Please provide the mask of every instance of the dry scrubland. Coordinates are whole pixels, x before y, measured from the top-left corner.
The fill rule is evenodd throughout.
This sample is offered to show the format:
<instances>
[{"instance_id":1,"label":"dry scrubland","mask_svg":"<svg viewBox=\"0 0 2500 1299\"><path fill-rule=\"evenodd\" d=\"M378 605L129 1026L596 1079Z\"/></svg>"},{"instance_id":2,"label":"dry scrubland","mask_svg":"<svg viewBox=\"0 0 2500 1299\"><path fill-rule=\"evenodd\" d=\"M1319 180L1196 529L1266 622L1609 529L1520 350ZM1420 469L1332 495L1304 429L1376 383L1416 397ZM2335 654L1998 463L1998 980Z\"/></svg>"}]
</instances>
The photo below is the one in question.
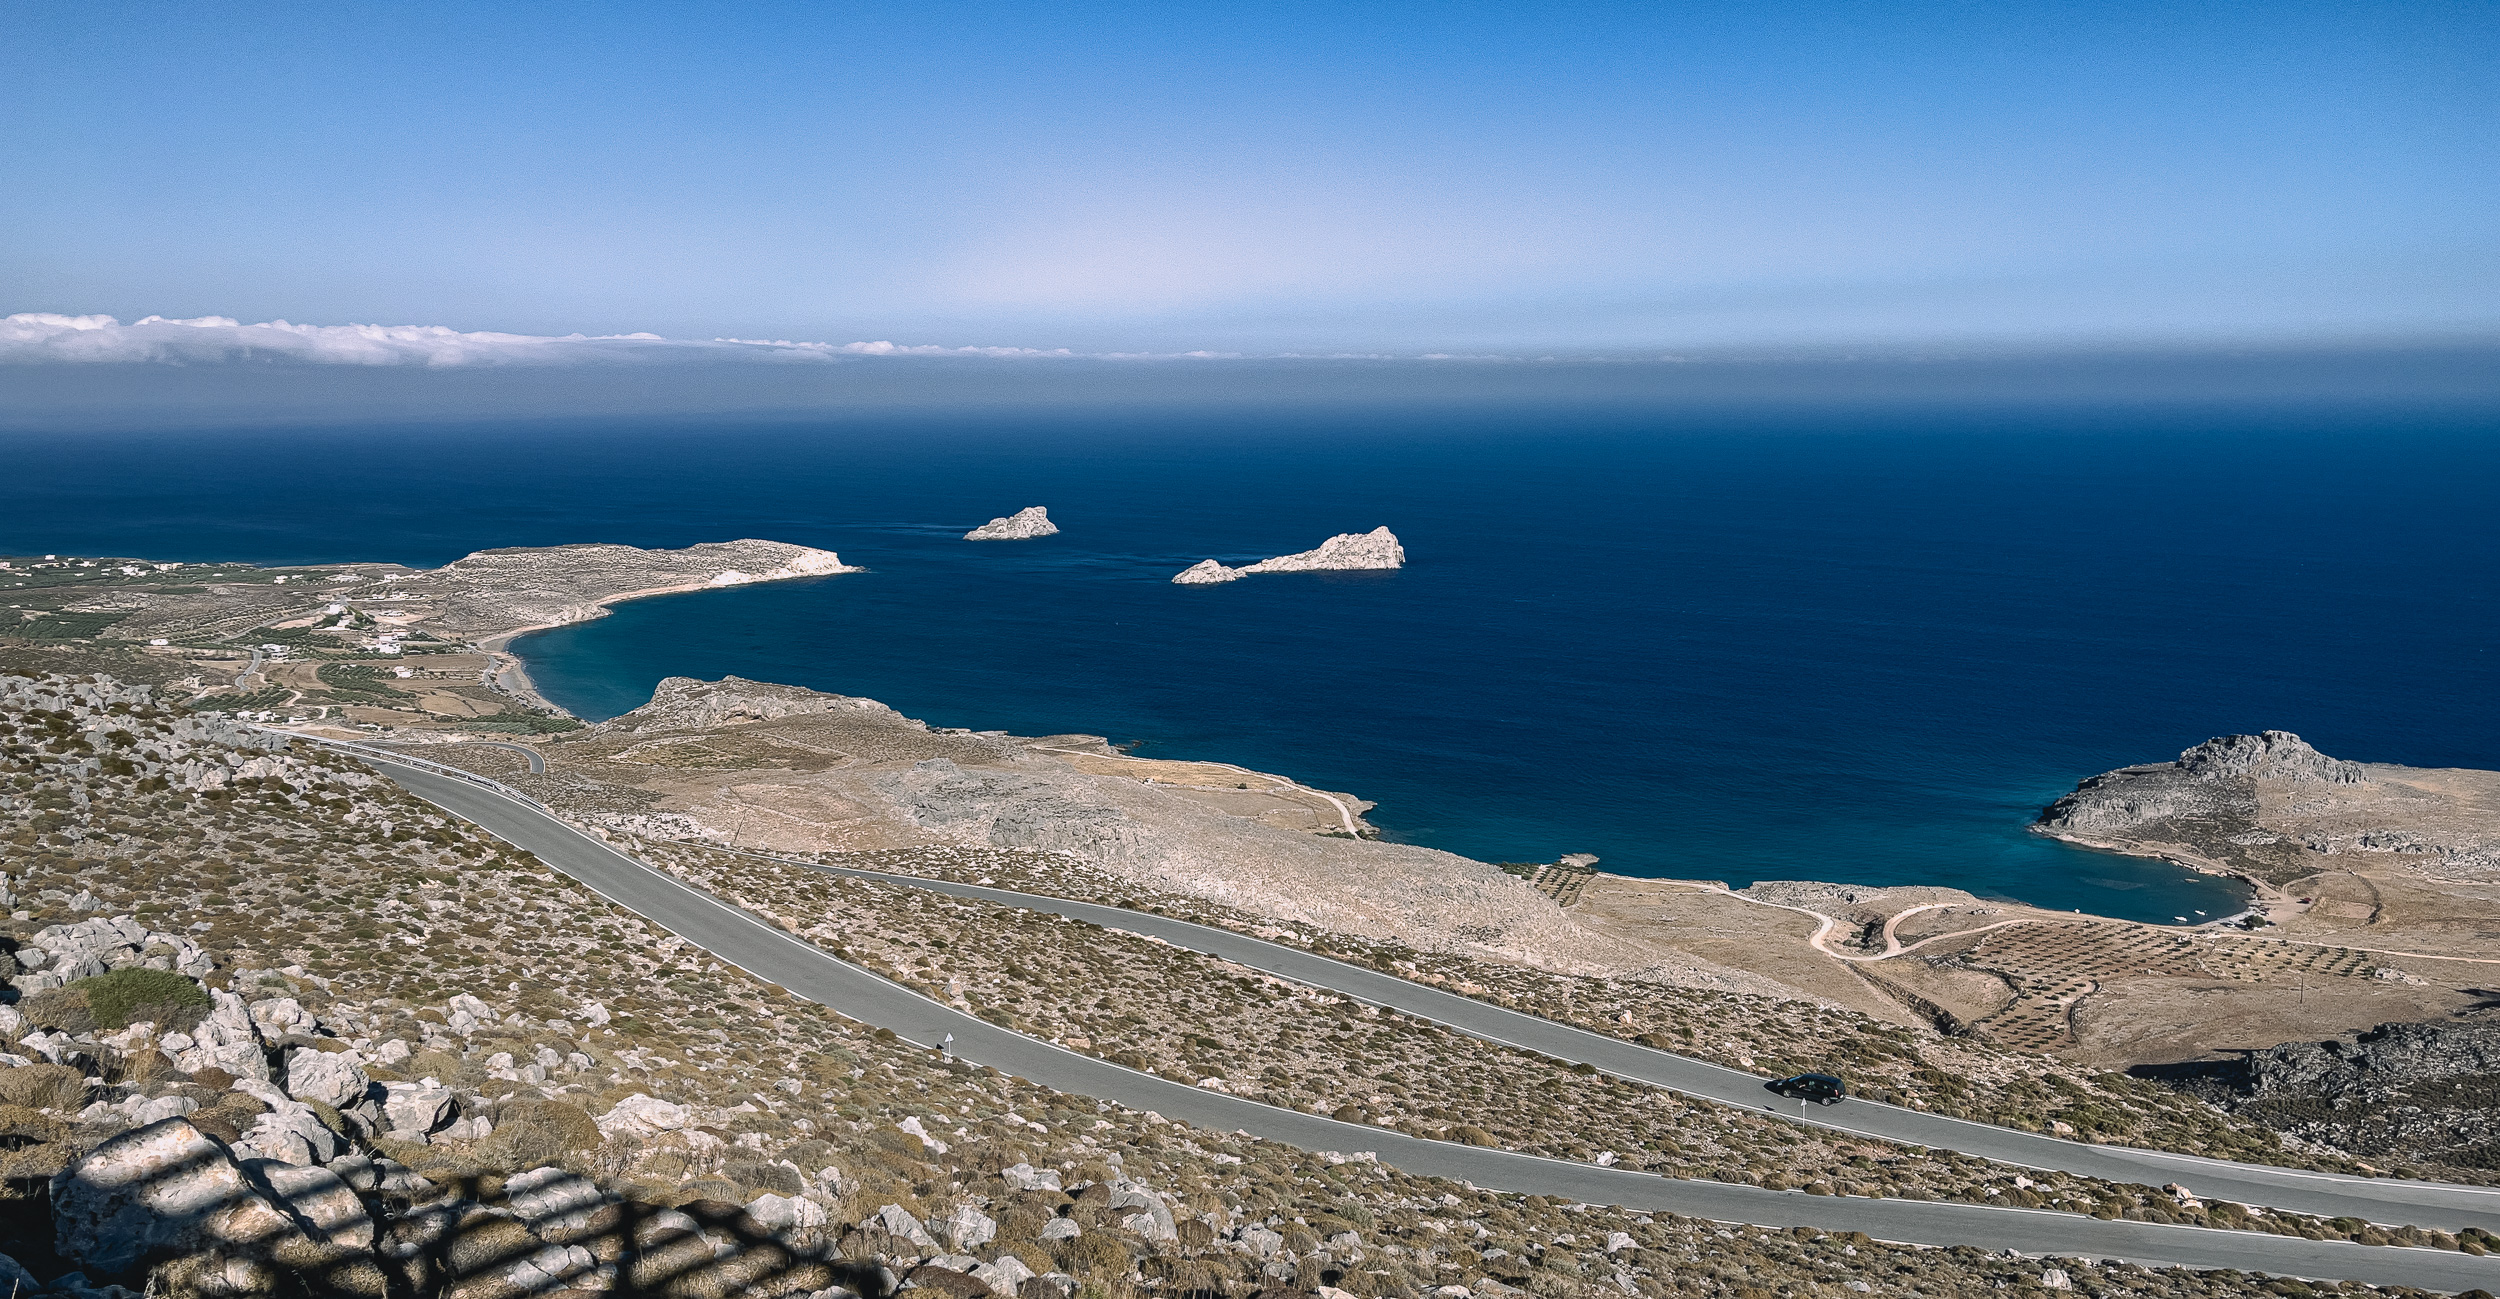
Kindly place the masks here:
<instances>
[{"instance_id":1,"label":"dry scrubland","mask_svg":"<svg viewBox=\"0 0 2500 1299\"><path fill-rule=\"evenodd\" d=\"M1414 1294L1452 1284L1491 1294L1960 1294L2041 1284L2043 1264L1804 1232L1767 1232L1494 1194L1160 1121L929 1056L721 967L337 757L238 749L114 683L0 677L7 684L4 840L19 907L12 944L48 956L21 988L57 972L84 976L24 998L50 997L55 1025L19 1024L21 1066L0 1070L10 1132L6 1248L40 1289L82 1261L53 1256L54 1173L126 1159L135 1133L182 1133L192 1170L253 1169L266 1231L180 1241L110 1277L92 1258L58 1293L109 1280L171 1294L520 1292L638 1287L678 1294L873 1292L895 1282L961 1295L1303 1292L1322 1282L1356 1294ZM54 926L122 914L156 936L188 935L214 964L192 987L212 1003L117 1027L94 987ZM2247 1294L2247 1278L2068 1264L2061 1272L2084 1294ZM163 942L105 950L97 963L141 966L181 955ZM306 1164L248 1162L272 1149Z\"/></svg>"},{"instance_id":2,"label":"dry scrubland","mask_svg":"<svg viewBox=\"0 0 2500 1299\"><path fill-rule=\"evenodd\" d=\"M2348 1026L2447 1013L2458 993L2390 958L2339 960L2391 931L2473 947L2488 774L2368 769L2369 780L2173 800L2166 820L2090 827L2127 850L2344 854L2335 871L2281 875L2277 932L2335 940L2327 958L2254 957L2253 973L2157 959L2140 934L2020 927L1884 965L1895 1002L1834 993L1803 942L1690 944L1663 924L1591 925L1586 869L1529 868L1540 888L1445 854L1320 838L1339 816L1325 795L1276 779L1125 763L1097 741L934 731L871 702L740 681L666 683L652 705L595 729L546 712L497 651L517 627L580 619L635 593L840 571L824 551L748 541L671 553L596 546L482 554L430 574L370 563L296 570L72 560L0 571L0 689L0 868L15 878L0 939L29 960L7 1030L24 1065L0 1071L0 1161L14 1289L80 1293L53 1247L49 1174L132 1159L135 1130L182 1137L150 1158L208 1169L261 1224L83 1268L169 1293L789 1292L928 1287L970 1296L1281 1291L1773 1294L1965 1293L2058 1280L2032 1264L1494 1196L1137 1116L931 1058L748 980L332 755L273 752L271 740L155 702L390 728L438 757L508 776L582 822L642 836L642 854L932 995L1139 1068L1418 1134L1810 1191L1958 1198L2150 1219L2482 1249L2487 1241L2302 1220L1837 1137L1604 1079L1129 936L718 851L721 837L833 863L996 884L1191 917L1760 1074L1835 1067L1873 1095L1986 1121L2296 1167L2377 1166L2453 1179L2485 1165L2478 1046L2408 1031L2344 1054L2293 1043L2256 1061L2272 1093L2202 1076L2165 1089L2084 1062L2174 1057L2177 990ZM2060 1272L2086 1294L2246 1293L2246 1279L2070 1265ZM2372 1059L2452 1069L2422 1096L2368 1083ZM2448 818L2447 838L2394 838L2364 822L2391 806ZM552 773L529 778L519 756L463 736L541 736ZM1981 1036L1939 1036L1920 1017L1960 997ZM1907 940L1962 922L1943 910L1912 917ZM236 683L259 643L286 650Z\"/></svg>"}]
</instances>

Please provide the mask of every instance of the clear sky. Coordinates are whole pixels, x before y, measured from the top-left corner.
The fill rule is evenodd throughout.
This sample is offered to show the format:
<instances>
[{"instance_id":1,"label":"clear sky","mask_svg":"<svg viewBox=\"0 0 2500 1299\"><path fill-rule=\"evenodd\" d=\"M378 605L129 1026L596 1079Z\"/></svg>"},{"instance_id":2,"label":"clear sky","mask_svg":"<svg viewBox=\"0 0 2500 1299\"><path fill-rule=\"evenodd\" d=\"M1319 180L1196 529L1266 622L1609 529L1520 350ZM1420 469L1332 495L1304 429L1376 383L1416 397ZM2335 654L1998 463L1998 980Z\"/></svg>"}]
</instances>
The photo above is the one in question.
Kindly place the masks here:
<instances>
[{"instance_id":1,"label":"clear sky","mask_svg":"<svg viewBox=\"0 0 2500 1299\"><path fill-rule=\"evenodd\" d=\"M544 334L574 331L1113 350L1606 352L1735 348L2487 340L2500 334L2500 6L2488 3L1190 5L78 3L0 0L0 311L420 324Z\"/></svg>"}]
</instances>

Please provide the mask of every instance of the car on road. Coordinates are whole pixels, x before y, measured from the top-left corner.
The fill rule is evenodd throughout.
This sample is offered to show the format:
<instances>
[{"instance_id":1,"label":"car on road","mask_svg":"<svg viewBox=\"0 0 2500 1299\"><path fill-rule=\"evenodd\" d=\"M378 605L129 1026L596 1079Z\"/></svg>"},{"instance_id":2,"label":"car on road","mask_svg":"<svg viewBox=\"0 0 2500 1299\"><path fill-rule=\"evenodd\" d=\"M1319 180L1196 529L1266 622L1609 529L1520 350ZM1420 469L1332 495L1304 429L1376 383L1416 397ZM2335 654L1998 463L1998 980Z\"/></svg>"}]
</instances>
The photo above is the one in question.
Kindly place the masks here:
<instances>
[{"instance_id":1,"label":"car on road","mask_svg":"<svg viewBox=\"0 0 2500 1299\"><path fill-rule=\"evenodd\" d=\"M1847 1085L1841 1078L1829 1074L1808 1072L1775 1080L1766 1084L1767 1089L1782 1096L1801 1100L1810 1100L1826 1105L1836 1104L1847 1096Z\"/></svg>"}]
</instances>

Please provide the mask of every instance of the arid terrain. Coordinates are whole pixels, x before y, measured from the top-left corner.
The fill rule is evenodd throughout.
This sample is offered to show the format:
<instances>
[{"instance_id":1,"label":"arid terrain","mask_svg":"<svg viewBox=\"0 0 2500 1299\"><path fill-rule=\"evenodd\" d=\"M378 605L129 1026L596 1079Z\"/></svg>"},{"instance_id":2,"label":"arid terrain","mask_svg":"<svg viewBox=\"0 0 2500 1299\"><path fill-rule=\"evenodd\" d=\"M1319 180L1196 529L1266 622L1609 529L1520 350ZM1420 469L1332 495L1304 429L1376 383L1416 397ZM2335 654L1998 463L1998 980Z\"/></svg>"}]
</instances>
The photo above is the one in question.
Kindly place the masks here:
<instances>
[{"instance_id":1,"label":"arid terrain","mask_svg":"<svg viewBox=\"0 0 2500 1299\"><path fill-rule=\"evenodd\" d=\"M290 570L73 561L27 570L0 667L102 699L192 745L246 754L276 742L222 716L382 745L497 777L646 859L942 1000L1133 1067L1425 1136L1772 1186L2178 1217L2174 1197L2053 1174L2019 1180L1978 1161L1820 1135L1618 1081L1558 1076L1551 1062L1392 1016L1297 1035L1288 1019L1354 1013L1306 990L1108 930L1044 960L1025 921L789 865L817 861L1004 885L1193 917L1760 1074L1834 1068L1874 1097L2018 1127L2293 1166L2481 1177L2494 1165L2473 1125L2321 1120L2316 1095L2363 1093L2294 1050L2272 1072L2189 1067L2148 1081L2124 1067L2189 1064L2406 1021L2448 1023L2484 1004L2473 943L2494 776L2293 760L2219 775L2194 763L2100 777L2043 828L2250 875L2261 905L2228 923L2154 927L1986 902L1950 890L1622 879L1578 861L1502 867L1373 839L1362 798L1220 763L1135 760L1090 735L1027 737L931 728L872 701L756 682L669 679L643 709L588 726L537 701L501 648L519 629L578 619L635 594L843 572L828 553L745 542L663 554L600 546L483 554L429 575L367 564ZM470 839L334 756L242 776L229 760L126 771L102 723L55 724L36 709L15 722L24 825L6 869L21 881L22 935L99 912L190 934L225 967L270 968L302 1006L336 994L350 1016L413 1015L448 998L589 997L645 1058L715 1056L647 1098L777 1111L829 1079L759 1048L803 1030L783 1008L742 1027L735 970L670 967L673 940L628 918L566 921L565 881L541 871L511 896L452 898L424 855ZM969 1201L1009 1239L1008 1202L957 1176L953 1201L917 1181L845 1200L841 1168L732 1177L612 1112L658 1070L547 1038L496 1054L422 1029L386 1062L377 1032L340 1036L384 1084L427 1049L438 1081L503 1070L595 1119L601 1137L569 1164L613 1204L663 1203L708 1175L715 1218L760 1193L814 1198L828 1245L893 1203L918 1224ZM231 813L274 790L265 815L386 825L380 845L417 844L405 896L354 884L245 889L251 861L300 872L322 858L276 825L237 827ZM409 1146L379 1127L361 1148L492 1207L492 1179L526 1171L489 1146L497 1088L474 1080L445 1109L489 1120ZM1736 1293L1684 1286L1671 1267L1633 1267L1609 1283L1638 1293ZM2480 1096L2475 1052L2413 1043L2410 1058L2459 1061L2449 1096ZM1421 1291L1445 1279L1413 1270L1366 1282L1335 1266L1338 1287ZM1036 1240L1027 1272L1086 1276L1056 1238ZM1033 1115L1067 1103L989 1087L976 1102ZM1152 1239L1103 1265L1152 1289ZM834 1121L817 1115L748 1146L756 1160ZM382 950L394 957L351 997L329 987ZM62 1160L105 1133L41 1128ZM566 1101L565 1070L606 1069L604 1085ZM205 854L239 864L189 877L162 869ZM834 1248L839 1257L905 1258L890 1242ZM524 920L550 927L516 954L506 930ZM2420 1105L2371 1093L2371 1115ZM684 1164L637 1162L663 1146Z\"/></svg>"},{"instance_id":2,"label":"arid terrain","mask_svg":"<svg viewBox=\"0 0 2500 1299\"><path fill-rule=\"evenodd\" d=\"M2246 1294L2238 1276L1913 1249L1846 1234L1762 1231L1476 1190L1074 1099L916 1049L749 979L334 754L156 700L152 690L85 673L0 676L0 845L6 845L10 1006L1 1050L0 1245L21 1291L80 1299L111 1283L178 1296L606 1293L883 1296L899 1285L974 1299L1336 1292L1357 1296L1949 1293L2058 1283L2093 1294ZM1552 1062L1362 1010L1105 930L1073 950L1010 911L981 913L737 855L685 833L641 843L646 856L916 986L1153 1070L1229 1078L1269 1099L1444 1138L1598 1160L1610 1144L1664 1172L1851 1193L1946 1199L2480 1250L2481 1239L2330 1223L2055 1175L2033 1179L1957 1156L1809 1133L1769 1118L1561 1070ZM1055 851L927 843L830 854L924 873L967 872L1226 918L1485 997L1767 1068L1805 1041L1838 1042L1908 1102L1981 1112L2015 1095L2124 1134L2261 1157L2309 1158L2164 1088L2066 1073L1795 999L1562 974L1274 921L1154 887ZM1298 1038L1277 1017L1316 1010L1324 1018ZM203 1219L164 1216L175 1202L217 1206ZM774 718L716 716L722 735Z\"/></svg>"}]
</instances>

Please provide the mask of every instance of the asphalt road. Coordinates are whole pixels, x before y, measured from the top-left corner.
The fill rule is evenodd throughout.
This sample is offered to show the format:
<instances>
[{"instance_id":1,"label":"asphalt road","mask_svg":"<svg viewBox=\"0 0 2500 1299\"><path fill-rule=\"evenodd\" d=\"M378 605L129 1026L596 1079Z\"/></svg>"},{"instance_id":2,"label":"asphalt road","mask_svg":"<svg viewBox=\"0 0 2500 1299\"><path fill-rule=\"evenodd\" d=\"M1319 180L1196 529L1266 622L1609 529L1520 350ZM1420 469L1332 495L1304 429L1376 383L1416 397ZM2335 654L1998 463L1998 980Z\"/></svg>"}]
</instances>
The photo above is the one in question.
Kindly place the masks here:
<instances>
[{"instance_id":1,"label":"asphalt road","mask_svg":"<svg viewBox=\"0 0 2500 1299\"><path fill-rule=\"evenodd\" d=\"M532 774L544 774L546 770L545 758L533 747L513 742L471 741L485 746L503 749L517 753L524 757Z\"/></svg>"},{"instance_id":2,"label":"asphalt road","mask_svg":"<svg viewBox=\"0 0 2500 1299\"><path fill-rule=\"evenodd\" d=\"M1235 1130L1313 1151L1374 1152L1380 1161L1412 1173L1465 1181L1477 1187L1767 1226L1863 1232L1882 1240L2247 1271L2445 1290L2500 1289L2500 1258L2122 1221L2104 1221L2067 1213L1912 1200L1824 1197L1652 1175L1423 1139L1266 1105L1133 1071L989 1024L874 976L711 896L657 872L527 804L459 779L377 759L374 764L416 794L535 856L610 900L769 983L925 1046L951 1035L955 1055L1067 1093L1093 1096L1212 1129ZM1153 917L1103 908L1134 932ZM1024 896L986 889L975 894L1029 906Z\"/></svg>"},{"instance_id":3,"label":"asphalt road","mask_svg":"<svg viewBox=\"0 0 2500 1299\"><path fill-rule=\"evenodd\" d=\"M2145 1150L2083 1143L1854 1099L1828 1107L1782 1099L1766 1091L1764 1077L1594 1033L1238 933L1144 912L967 884L786 861L832 873L1049 912L1145 935L1431 1021L1471 1035L1598 1067L1619 1076L1837 1131L1968 1154L2023 1167L2057 1170L2126 1184L2183 1185L2199 1196L2317 1215L2456 1230L2469 1225L2500 1232L2500 1189L2313 1173Z\"/></svg>"}]
</instances>

